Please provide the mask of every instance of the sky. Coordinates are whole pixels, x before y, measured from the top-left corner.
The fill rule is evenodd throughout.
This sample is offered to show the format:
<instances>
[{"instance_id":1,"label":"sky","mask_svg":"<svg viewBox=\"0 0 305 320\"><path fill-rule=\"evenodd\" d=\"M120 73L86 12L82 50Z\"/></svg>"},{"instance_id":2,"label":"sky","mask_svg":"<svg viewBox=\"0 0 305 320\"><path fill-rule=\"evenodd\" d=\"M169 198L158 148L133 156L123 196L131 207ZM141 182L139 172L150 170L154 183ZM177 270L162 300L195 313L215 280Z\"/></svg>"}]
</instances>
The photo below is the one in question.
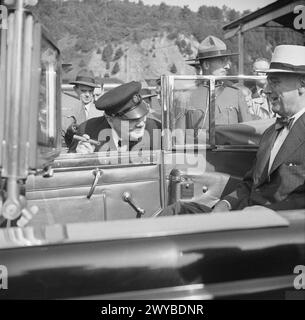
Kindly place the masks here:
<instances>
[{"instance_id":1,"label":"sky","mask_svg":"<svg viewBox=\"0 0 305 320\"><path fill-rule=\"evenodd\" d=\"M181 6L188 5L191 10L197 12L199 7L203 5L210 6L217 6L221 8L224 4L228 7L242 12L243 11L248 9L252 11L265 6L277 0L251 0L253 1L247 0L142 0L144 4L149 5L159 5L162 1L168 5L177 6ZM134 2L138 2L138 0L129 0Z\"/></svg>"}]
</instances>

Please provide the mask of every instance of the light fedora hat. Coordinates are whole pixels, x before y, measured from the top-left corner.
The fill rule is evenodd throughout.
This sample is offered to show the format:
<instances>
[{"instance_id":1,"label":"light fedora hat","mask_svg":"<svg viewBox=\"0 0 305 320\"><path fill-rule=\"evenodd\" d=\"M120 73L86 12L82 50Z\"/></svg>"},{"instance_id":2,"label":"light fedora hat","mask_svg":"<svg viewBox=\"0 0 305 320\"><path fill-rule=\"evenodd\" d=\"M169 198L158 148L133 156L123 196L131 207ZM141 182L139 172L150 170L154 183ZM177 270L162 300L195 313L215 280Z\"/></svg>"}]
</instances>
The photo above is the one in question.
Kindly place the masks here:
<instances>
[{"instance_id":1,"label":"light fedora hat","mask_svg":"<svg viewBox=\"0 0 305 320\"><path fill-rule=\"evenodd\" d=\"M278 45L275 49L271 59L270 68L261 72L272 73L278 72L285 73L300 73L305 74L305 46L293 45Z\"/></svg>"},{"instance_id":2,"label":"light fedora hat","mask_svg":"<svg viewBox=\"0 0 305 320\"><path fill-rule=\"evenodd\" d=\"M70 84L79 85L85 85L94 88L100 86L96 83L95 78L93 72L86 69L83 69L79 71L76 77L75 81L71 81Z\"/></svg>"},{"instance_id":3,"label":"light fedora hat","mask_svg":"<svg viewBox=\"0 0 305 320\"><path fill-rule=\"evenodd\" d=\"M211 58L222 57L228 56L239 55L239 53L231 53L227 51L227 47L225 43L220 39L214 36L210 35L204 39L200 44L198 50L198 52L196 58L185 60L188 61L199 61L203 59L207 59Z\"/></svg>"}]
</instances>

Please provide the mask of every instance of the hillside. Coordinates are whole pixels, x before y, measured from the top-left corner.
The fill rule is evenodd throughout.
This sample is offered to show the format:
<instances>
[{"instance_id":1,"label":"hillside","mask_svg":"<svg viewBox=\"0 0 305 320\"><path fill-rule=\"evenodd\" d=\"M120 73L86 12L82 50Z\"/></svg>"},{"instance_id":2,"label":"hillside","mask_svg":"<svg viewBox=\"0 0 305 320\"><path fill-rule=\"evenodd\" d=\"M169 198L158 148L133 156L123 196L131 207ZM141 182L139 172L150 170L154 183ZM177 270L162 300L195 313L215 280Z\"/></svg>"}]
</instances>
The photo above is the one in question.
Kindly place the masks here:
<instances>
[{"instance_id":1,"label":"hillside","mask_svg":"<svg viewBox=\"0 0 305 320\"><path fill-rule=\"evenodd\" d=\"M62 52L63 62L72 63L72 70L64 77L73 78L79 69L87 66L93 70L96 75L107 76L114 76L124 81L133 79L137 80L157 77L161 74L176 73L183 73L190 74L194 72L193 68L185 65L185 59L196 55L198 43L210 34L222 38L222 26L227 23L238 18L247 12L242 13L227 7L220 8L211 6L201 6L197 12L192 12L186 5L182 8L163 4L150 6L144 5L141 0L136 3L117 0L40 0L35 8L35 12L57 41ZM259 30L248 32L245 45L246 51L246 71L250 71L253 60L258 57L270 57L272 47L278 43L297 43L296 34L281 30L281 36L278 29L265 31ZM230 50L237 52L237 39L232 39L226 42Z\"/></svg>"}]
</instances>

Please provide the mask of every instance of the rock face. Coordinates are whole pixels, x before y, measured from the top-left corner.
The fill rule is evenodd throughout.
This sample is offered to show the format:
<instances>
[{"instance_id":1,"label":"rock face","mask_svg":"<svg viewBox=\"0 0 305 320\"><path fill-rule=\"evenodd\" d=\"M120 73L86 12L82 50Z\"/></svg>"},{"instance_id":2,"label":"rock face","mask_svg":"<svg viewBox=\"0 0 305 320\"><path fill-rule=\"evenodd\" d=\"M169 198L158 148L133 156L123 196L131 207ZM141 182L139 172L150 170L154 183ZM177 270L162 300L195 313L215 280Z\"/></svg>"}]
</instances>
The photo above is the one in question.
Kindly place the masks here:
<instances>
[{"instance_id":1,"label":"rock face","mask_svg":"<svg viewBox=\"0 0 305 320\"><path fill-rule=\"evenodd\" d=\"M103 51L108 44L98 44L96 50L85 55L78 55L78 58L71 62L74 68L63 78L73 78L78 70L86 66L93 71L96 76L107 76L119 78L125 82L133 80L154 79L163 74L195 74L195 70L186 63L186 59L194 57L197 52L198 42L193 38L188 38L183 35L179 35L174 39L169 39L166 34L162 36L142 40L139 44L130 42L115 43L111 43L112 50L112 54L105 59L105 55L103 55ZM120 54L116 54L119 50Z\"/></svg>"}]
</instances>

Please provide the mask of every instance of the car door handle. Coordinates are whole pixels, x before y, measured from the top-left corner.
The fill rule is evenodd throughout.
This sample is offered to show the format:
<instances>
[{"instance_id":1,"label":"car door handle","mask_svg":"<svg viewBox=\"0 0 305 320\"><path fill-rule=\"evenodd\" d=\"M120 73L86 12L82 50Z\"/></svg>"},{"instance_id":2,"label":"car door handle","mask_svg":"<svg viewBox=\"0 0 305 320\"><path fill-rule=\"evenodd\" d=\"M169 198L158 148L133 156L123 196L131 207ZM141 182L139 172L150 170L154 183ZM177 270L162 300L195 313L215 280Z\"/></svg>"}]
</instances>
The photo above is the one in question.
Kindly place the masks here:
<instances>
[{"instance_id":1,"label":"car door handle","mask_svg":"<svg viewBox=\"0 0 305 320\"><path fill-rule=\"evenodd\" d=\"M140 218L145 214L145 210L137 206L134 202L132 198L132 195L128 192L124 192L122 196L123 200L124 201L128 203L136 212L137 213L136 218Z\"/></svg>"},{"instance_id":2,"label":"car door handle","mask_svg":"<svg viewBox=\"0 0 305 320\"><path fill-rule=\"evenodd\" d=\"M87 196L88 199L90 199L95 190L95 189L100 178L103 173L103 171L97 168L96 169L92 171L92 173L95 177L92 184L91 188Z\"/></svg>"}]
</instances>

